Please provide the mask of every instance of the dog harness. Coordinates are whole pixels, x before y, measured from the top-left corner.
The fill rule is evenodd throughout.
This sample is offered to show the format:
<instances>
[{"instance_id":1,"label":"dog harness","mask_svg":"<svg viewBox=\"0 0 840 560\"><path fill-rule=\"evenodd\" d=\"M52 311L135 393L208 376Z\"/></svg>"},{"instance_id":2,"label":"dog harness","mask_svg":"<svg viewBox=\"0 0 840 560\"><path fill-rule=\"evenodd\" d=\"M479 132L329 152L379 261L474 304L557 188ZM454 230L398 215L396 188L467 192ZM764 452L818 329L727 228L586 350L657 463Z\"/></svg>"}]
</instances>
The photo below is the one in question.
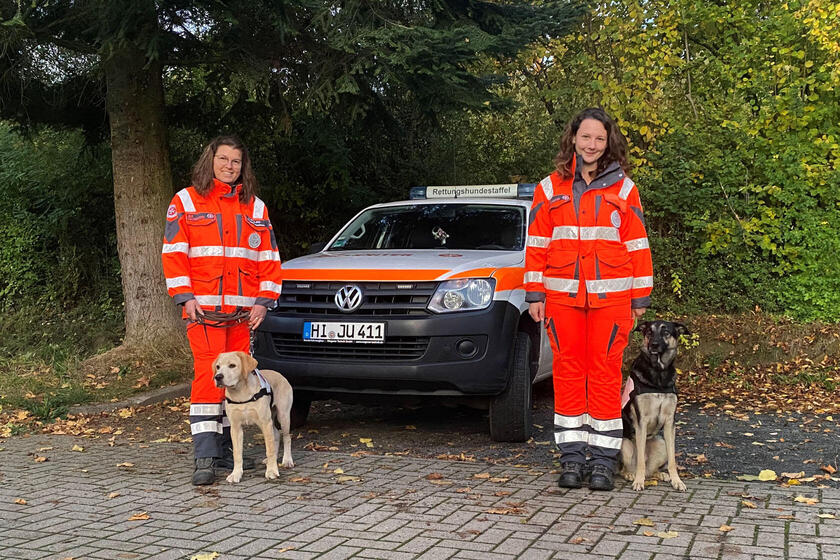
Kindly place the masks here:
<instances>
[{"instance_id":1,"label":"dog harness","mask_svg":"<svg viewBox=\"0 0 840 560\"><path fill-rule=\"evenodd\" d=\"M276 415L276 411L274 405L274 397L270 385L267 381L256 368L253 372L258 378L261 387L259 391L250 398L244 401L233 401L226 396L225 401L230 404L244 404L257 401L264 396L268 396L270 400L270 404L269 405L273 423L276 429L280 430L281 428L279 421Z\"/></svg>"},{"instance_id":2,"label":"dog harness","mask_svg":"<svg viewBox=\"0 0 840 560\"><path fill-rule=\"evenodd\" d=\"M252 372L256 375L260 383L261 389L250 398L244 401L233 401L226 396L225 399L228 404L244 404L256 401L265 396L269 396L271 399L273 409L273 396L270 385L268 383L259 371L256 369Z\"/></svg>"}]
</instances>

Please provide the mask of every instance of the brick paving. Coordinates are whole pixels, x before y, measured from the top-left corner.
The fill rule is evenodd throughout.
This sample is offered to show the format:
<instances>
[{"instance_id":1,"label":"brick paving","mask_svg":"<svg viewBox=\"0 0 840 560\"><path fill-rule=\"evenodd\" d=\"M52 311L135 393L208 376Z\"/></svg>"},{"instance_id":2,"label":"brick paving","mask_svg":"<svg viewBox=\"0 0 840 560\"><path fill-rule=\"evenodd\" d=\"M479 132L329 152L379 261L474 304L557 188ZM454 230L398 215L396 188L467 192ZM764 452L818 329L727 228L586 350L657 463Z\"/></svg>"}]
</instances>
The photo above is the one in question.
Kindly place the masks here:
<instances>
[{"instance_id":1,"label":"brick paving","mask_svg":"<svg viewBox=\"0 0 840 560\"><path fill-rule=\"evenodd\" d=\"M840 560L840 490L809 485L787 488L771 483L750 483L709 479L687 479L688 492L680 494L662 483L637 494L622 482L610 493L558 489L548 467L541 469L379 455L354 456L344 453L294 450L296 468L282 472L279 482L265 481L261 464L236 486L221 481L212 487L195 488L188 484L192 469L190 445L164 443L108 445L105 441L56 436L33 436L0 442L0 559L187 559L199 554L220 559L469 559L482 560L516 558L534 560L574 558L632 560L701 559ZM799 495L819 500L814 506L793 501ZM647 517L654 527L633 523ZM719 531L722 524L733 528L728 532ZM656 535L670 532L670 539Z\"/></svg>"}]
</instances>

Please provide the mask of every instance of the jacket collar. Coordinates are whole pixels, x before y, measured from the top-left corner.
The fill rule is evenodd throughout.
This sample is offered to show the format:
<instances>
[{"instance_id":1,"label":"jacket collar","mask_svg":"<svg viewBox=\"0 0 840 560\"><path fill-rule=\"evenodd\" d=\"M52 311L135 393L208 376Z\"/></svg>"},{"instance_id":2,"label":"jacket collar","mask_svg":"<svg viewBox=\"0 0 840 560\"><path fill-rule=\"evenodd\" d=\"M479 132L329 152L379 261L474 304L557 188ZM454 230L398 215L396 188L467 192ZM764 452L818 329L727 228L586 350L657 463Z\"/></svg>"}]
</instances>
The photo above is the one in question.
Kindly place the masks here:
<instances>
[{"instance_id":1,"label":"jacket collar","mask_svg":"<svg viewBox=\"0 0 840 560\"><path fill-rule=\"evenodd\" d=\"M229 197L238 196L241 191L242 185L239 183L235 185L231 185L214 178L213 181L213 187L210 194L215 197Z\"/></svg>"}]
</instances>

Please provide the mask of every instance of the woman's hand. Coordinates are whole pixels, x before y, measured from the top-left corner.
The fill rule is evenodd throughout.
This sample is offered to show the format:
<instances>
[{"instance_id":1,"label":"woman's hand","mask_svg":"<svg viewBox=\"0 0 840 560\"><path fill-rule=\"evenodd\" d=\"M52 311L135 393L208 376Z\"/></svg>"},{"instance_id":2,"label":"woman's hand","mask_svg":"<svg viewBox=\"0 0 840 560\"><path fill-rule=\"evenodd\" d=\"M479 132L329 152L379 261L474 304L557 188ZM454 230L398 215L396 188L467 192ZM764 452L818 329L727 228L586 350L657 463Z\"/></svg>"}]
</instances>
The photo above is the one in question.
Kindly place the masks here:
<instances>
[{"instance_id":1,"label":"woman's hand","mask_svg":"<svg viewBox=\"0 0 840 560\"><path fill-rule=\"evenodd\" d=\"M632 310L634 319L638 319L642 317L645 313L647 309L648 308L633 308Z\"/></svg>"},{"instance_id":2,"label":"woman's hand","mask_svg":"<svg viewBox=\"0 0 840 560\"><path fill-rule=\"evenodd\" d=\"M529 313L531 317L534 321L539 323L545 321L545 302L533 302L529 304Z\"/></svg>"},{"instance_id":3,"label":"woman's hand","mask_svg":"<svg viewBox=\"0 0 840 560\"><path fill-rule=\"evenodd\" d=\"M267 312L267 308L262 305L256 304L251 308L248 325L251 330L256 330L263 321Z\"/></svg>"},{"instance_id":4,"label":"woman's hand","mask_svg":"<svg viewBox=\"0 0 840 560\"><path fill-rule=\"evenodd\" d=\"M198 318L197 316L199 315L203 316L204 314L196 299L192 299L185 302L184 307L185 312L192 322L197 322Z\"/></svg>"}]
</instances>

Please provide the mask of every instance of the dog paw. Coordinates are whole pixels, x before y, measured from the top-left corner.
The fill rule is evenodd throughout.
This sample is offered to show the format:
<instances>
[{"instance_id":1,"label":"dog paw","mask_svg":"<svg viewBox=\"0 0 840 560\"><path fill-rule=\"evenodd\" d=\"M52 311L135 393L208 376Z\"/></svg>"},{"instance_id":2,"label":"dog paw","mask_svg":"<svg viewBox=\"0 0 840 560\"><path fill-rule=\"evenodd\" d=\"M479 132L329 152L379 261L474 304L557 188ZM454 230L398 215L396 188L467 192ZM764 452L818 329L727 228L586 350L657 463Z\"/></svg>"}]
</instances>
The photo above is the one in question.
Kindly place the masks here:
<instances>
[{"instance_id":1,"label":"dog paw","mask_svg":"<svg viewBox=\"0 0 840 560\"><path fill-rule=\"evenodd\" d=\"M283 459L282 466L285 468L292 468L294 467L294 463L292 459L291 458L287 459Z\"/></svg>"},{"instance_id":2,"label":"dog paw","mask_svg":"<svg viewBox=\"0 0 840 560\"><path fill-rule=\"evenodd\" d=\"M276 466L273 469L269 468L266 469L265 478L269 480L277 479L279 476L279 472Z\"/></svg>"},{"instance_id":3,"label":"dog paw","mask_svg":"<svg viewBox=\"0 0 840 560\"><path fill-rule=\"evenodd\" d=\"M640 480L634 478L633 481L632 486L633 490L640 491L644 490L644 479Z\"/></svg>"},{"instance_id":4,"label":"dog paw","mask_svg":"<svg viewBox=\"0 0 840 560\"><path fill-rule=\"evenodd\" d=\"M685 492L687 488L685 484L677 477L676 477L671 480L671 484L673 488L681 492Z\"/></svg>"},{"instance_id":5,"label":"dog paw","mask_svg":"<svg viewBox=\"0 0 840 560\"><path fill-rule=\"evenodd\" d=\"M626 472L619 473L622 477L623 478L628 481L632 481L634 480L634 476L632 473Z\"/></svg>"},{"instance_id":6,"label":"dog paw","mask_svg":"<svg viewBox=\"0 0 840 560\"><path fill-rule=\"evenodd\" d=\"M227 476L226 481L229 483L237 483L241 481L242 475L242 471L237 472L234 470Z\"/></svg>"},{"instance_id":7,"label":"dog paw","mask_svg":"<svg viewBox=\"0 0 840 560\"><path fill-rule=\"evenodd\" d=\"M667 482L671 481L671 479L670 475L666 472L660 472L656 474L658 474L658 478L660 481Z\"/></svg>"}]
</instances>

